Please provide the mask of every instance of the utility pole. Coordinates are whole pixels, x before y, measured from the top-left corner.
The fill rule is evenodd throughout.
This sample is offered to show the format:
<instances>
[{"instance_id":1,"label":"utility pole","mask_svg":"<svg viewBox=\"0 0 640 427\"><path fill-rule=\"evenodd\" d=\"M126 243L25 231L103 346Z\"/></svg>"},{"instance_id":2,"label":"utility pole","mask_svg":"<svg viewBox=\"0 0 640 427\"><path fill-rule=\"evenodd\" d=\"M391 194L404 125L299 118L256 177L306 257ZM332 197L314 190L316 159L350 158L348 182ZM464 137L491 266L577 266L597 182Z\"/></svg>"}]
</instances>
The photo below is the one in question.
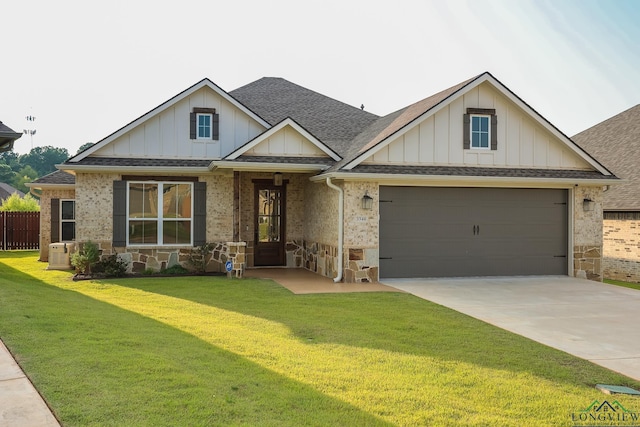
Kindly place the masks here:
<instances>
[{"instance_id":1,"label":"utility pole","mask_svg":"<svg viewBox=\"0 0 640 427\"><path fill-rule=\"evenodd\" d=\"M30 135L31 149L32 151L33 147L33 137L36 133L36 129L24 129L22 133ZM33 128L35 125L36 116L28 115L27 114L26 119L28 123L28 127Z\"/></svg>"}]
</instances>

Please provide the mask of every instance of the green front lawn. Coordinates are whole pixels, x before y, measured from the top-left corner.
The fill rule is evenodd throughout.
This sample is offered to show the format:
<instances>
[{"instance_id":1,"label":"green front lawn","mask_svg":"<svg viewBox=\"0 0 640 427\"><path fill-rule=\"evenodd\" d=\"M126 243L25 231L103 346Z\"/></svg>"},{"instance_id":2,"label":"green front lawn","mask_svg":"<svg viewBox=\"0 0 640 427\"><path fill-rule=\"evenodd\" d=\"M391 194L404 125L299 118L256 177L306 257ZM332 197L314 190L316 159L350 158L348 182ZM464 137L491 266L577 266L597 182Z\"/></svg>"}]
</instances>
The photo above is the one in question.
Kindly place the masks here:
<instances>
[{"instance_id":1,"label":"green front lawn","mask_svg":"<svg viewBox=\"0 0 640 427\"><path fill-rule=\"evenodd\" d=\"M638 383L600 367L407 294L383 293L295 295L271 281L253 279L233 280L217 277L144 278L72 282L68 272L46 271L34 252L0 252L0 335L65 426L81 425L156 426L264 425L269 426L474 425L478 426L573 425L571 414L587 408L595 400L618 400L627 410L640 411L640 399L627 396L607 396L594 389L596 382L640 387Z\"/></svg>"},{"instance_id":2,"label":"green front lawn","mask_svg":"<svg viewBox=\"0 0 640 427\"><path fill-rule=\"evenodd\" d=\"M640 284L638 283L624 282L622 281L605 279L604 282L606 283L615 285L629 288L633 289L640 290Z\"/></svg>"}]
</instances>

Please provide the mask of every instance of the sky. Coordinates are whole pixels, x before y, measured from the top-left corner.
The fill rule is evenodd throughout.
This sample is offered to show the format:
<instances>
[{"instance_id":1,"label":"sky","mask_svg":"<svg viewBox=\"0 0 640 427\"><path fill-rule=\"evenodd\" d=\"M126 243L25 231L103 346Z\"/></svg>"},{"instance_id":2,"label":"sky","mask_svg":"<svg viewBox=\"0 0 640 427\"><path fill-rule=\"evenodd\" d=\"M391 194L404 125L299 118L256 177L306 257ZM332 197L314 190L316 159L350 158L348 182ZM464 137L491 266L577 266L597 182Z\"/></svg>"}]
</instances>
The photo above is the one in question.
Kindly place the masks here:
<instances>
[{"instance_id":1,"label":"sky","mask_svg":"<svg viewBox=\"0 0 640 427\"><path fill-rule=\"evenodd\" d=\"M315 91L383 116L481 73L488 71L569 137L640 103L640 0L394 0L226 0L112 0L99 2L82 0L5 0L0 11L2 18L0 85L0 121L16 131L36 130L35 136L23 135L13 149L21 155L40 145L66 148L72 156L83 143L99 141L207 76L227 92L263 77L281 77Z\"/></svg>"}]
</instances>

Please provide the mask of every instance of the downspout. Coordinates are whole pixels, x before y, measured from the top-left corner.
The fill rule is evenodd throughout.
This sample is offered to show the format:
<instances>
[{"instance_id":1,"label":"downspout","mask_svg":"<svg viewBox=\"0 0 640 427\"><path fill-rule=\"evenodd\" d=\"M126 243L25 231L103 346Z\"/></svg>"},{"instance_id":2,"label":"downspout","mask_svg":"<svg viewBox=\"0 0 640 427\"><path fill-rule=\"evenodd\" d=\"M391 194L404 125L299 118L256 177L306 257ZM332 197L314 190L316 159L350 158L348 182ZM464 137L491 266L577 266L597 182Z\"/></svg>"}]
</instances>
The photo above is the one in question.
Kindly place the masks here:
<instances>
[{"instance_id":1,"label":"downspout","mask_svg":"<svg viewBox=\"0 0 640 427\"><path fill-rule=\"evenodd\" d=\"M338 261L338 269L336 278L333 279L335 283L341 282L343 273L343 245L344 235L343 237L344 229L344 193L342 189L331 182L331 177L326 177L326 183L328 187L338 191L339 195L339 206L338 211L339 215L338 224L338 249L337 253Z\"/></svg>"}]
</instances>

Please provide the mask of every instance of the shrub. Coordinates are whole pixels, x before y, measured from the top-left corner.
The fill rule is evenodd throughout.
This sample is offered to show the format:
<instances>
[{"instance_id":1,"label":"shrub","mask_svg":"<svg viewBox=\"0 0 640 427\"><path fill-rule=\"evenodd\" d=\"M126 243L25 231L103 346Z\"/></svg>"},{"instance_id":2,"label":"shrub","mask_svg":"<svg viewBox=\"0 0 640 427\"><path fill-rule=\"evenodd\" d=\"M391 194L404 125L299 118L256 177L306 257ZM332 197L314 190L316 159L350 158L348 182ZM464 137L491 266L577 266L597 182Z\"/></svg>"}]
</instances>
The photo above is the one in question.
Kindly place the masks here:
<instances>
[{"instance_id":1,"label":"shrub","mask_svg":"<svg viewBox=\"0 0 640 427\"><path fill-rule=\"evenodd\" d=\"M167 268L162 271L163 274L176 275L186 274L190 272L188 270L181 265L180 264L176 264L171 267Z\"/></svg>"},{"instance_id":2,"label":"shrub","mask_svg":"<svg viewBox=\"0 0 640 427\"><path fill-rule=\"evenodd\" d=\"M92 267L100 260L100 251L97 244L90 241L81 244L81 249L73 254L71 257L71 265L75 268L77 273L90 275L92 272Z\"/></svg>"},{"instance_id":3,"label":"shrub","mask_svg":"<svg viewBox=\"0 0 640 427\"><path fill-rule=\"evenodd\" d=\"M194 268L197 273L204 273L205 271L209 256L214 247L214 245L210 243L206 243L202 245L192 249L189 255L188 261Z\"/></svg>"},{"instance_id":4,"label":"shrub","mask_svg":"<svg viewBox=\"0 0 640 427\"><path fill-rule=\"evenodd\" d=\"M102 273L106 277L122 277L126 275L127 271L128 263L118 257L117 254L113 254L104 258L98 262L96 264L93 268L94 273Z\"/></svg>"}]
</instances>

